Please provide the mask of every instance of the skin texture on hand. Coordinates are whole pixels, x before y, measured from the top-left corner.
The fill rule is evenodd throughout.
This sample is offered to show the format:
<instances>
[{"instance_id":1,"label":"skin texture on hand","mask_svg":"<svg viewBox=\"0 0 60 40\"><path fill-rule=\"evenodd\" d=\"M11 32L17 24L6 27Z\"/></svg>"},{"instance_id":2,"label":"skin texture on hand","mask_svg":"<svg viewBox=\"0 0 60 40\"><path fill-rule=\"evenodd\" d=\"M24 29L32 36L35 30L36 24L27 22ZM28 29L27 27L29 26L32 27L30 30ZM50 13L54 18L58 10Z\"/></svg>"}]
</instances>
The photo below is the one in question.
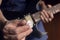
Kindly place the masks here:
<instances>
[{"instance_id":1,"label":"skin texture on hand","mask_svg":"<svg viewBox=\"0 0 60 40\"><path fill-rule=\"evenodd\" d=\"M43 9L41 12L41 18L43 21L44 22L48 22L52 21L53 17L54 19L53 13L50 12ZM49 5L49 8L51 8L51 5Z\"/></svg>"},{"instance_id":2,"label":"skin texture on hand","mask_svg":"<svg viewBox=\"0 0 60 40\"><path fill-rule=\"evenodd\" d=\"M24 20L14 20L9 22L5 25L5 26L3 30L4 34L4 38L7 40L7 39L10 40L10 39L13 40L25 40L25 37L29 35L32 31L32 29L28 26L30 25L26 25L26 21Z\"/></svg>"},{"instance_id":3,"label":"skin texture on hand","mask_svg":"<svg viewBox=\"0 0 60 40\"><path fill-rule=\"evenodd\" d=\"M51 8L53 6L49 5L45 5L45 2L44 1L40 1L36 4L38 4L42 6L42 10L40 14L41 21L42 20L45 24L47 21L47 23L52 21L52 20L54 17L53 13L46 10L47 8Z\"/></svg>"}]
</instances>

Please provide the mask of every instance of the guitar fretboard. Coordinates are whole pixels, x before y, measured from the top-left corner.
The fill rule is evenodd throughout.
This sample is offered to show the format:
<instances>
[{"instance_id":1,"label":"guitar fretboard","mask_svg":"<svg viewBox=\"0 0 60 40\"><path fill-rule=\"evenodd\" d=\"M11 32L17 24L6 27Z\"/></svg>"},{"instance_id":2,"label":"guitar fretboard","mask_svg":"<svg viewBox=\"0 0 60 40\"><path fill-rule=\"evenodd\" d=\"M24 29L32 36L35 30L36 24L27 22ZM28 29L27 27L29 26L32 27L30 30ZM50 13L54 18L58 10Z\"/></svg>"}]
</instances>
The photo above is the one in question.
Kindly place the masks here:
<instances>
[{"instance_id":1,"label":"guitar fretboard","mask_svg":"<svg viewBox=\"0 0 60 40\"><path fill-rule=\"evenodd\" d=\"M57 14L55 13L60 12L60 3L58 4L57 4L51 8L47 8L46 11L51 12L49 13ZM37 12L33 14L32 13L32 18L33 18L35 22L37 22L42 19L40 19L40 13L42 12L38 11L40 12Z\"/></svg>"}]
</instances>

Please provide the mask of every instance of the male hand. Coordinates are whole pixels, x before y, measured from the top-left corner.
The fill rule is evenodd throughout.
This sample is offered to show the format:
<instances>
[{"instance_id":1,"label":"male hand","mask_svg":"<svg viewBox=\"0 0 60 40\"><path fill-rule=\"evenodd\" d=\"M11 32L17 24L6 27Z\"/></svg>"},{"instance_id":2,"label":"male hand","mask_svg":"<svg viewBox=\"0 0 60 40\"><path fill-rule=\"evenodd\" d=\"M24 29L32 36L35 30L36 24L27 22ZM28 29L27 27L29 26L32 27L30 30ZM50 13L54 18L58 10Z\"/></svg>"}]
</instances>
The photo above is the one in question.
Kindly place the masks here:
<instances>
[{"instance_id":1,"label":"male hand","mask_svg":"<svg viewBox=\"0 0 60 40\"><path fill-rule=\"evenodd\" d=\"M40 18L41 18L43 22L48 22L52 21L52 20L54 17L53 13L46 10L47 8L51 8L53 6L49 5L45 5L45 2L43 1L39 1L38 4L42 6L42 10L40 14Z\"/></svg>"},{"instance_id":2,"label":"male hand","mask_svg":"<svg viewBox=\"0 0 60 40\"><path fill-rule=\"evenodd\" d=\"M32 31L32 29L28 26L30 25L26 25L26 21L24 20L14 20L9 22L5 25L5 26L3 30L4 34L4 38L7 40L25 40L25 37L29 35Z\"/></svg>"},{"instance_id":3,"label":"male hand","mask_svg":"<svg viewBox=\"0 0 60 40\"><path fill-rule=\"evenodd\" d=\"M41 12L41 16L40 16L44 23L45 22L51 22L54 17L53 13L45 10L43 9ZM49 5L47 6L50 8L53 6Z\"/></svg>"}]
</instances>

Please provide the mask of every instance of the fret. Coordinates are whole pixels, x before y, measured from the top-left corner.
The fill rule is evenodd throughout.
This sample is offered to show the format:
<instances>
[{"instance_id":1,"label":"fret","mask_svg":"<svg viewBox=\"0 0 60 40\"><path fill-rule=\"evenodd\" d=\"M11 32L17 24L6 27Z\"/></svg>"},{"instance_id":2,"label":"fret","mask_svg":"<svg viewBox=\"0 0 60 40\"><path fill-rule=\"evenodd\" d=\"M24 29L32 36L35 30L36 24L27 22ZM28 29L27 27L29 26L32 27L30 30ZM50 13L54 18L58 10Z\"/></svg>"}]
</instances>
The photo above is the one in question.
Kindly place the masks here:
<instances>
[{"instance_id":1,"label":"fret","mask_svg":"<svg viewBox=\"0 0 60 40\"><path fill-rule=\"evenodd\" d=\"M55 13L60 12L60 4L58 4L52 7L53 8L48 8L47 11L49 11L53 13L53 14L57 14Z\"/></svg>"},{"instance_id":2,"label":"fret","mask_svg":"<svg viewBox=\"0 0 60 40\"><path fill-rule=\"evenodd\" d=\"M40 17L40 12L36 12L38 13L35 13L31 15L34 20L35 23L39 21L37 20L41 20Z\"/></svg>"}]
</instances>

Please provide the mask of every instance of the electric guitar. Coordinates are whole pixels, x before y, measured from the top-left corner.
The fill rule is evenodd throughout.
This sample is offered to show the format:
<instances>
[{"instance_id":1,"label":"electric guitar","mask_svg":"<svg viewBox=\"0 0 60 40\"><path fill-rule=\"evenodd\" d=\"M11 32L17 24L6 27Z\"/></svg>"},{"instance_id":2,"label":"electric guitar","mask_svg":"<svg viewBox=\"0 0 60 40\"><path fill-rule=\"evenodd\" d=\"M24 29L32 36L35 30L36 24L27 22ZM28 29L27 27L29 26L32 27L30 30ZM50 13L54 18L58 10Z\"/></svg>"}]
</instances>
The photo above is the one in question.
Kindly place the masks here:
<instances>
[{"instance_id":1,"label":"electric guitar","mask_svg":"<svg viewBox=\"0 0 60 40\"><path fill-rule=\"evenodd\" d=\"M41 19L40 18L40 11L32 14L25 15L24 18L27 22L28 25L32 28L33 28L33 26L37 24ZM55 13L60 12L60 3L58 4L57 4L51 8L47 8L46 11L52 12L53 14L57 14ZM44 35L45 34L47 33L40 33ZM3 15L2 18L3 19L5 19ZM38 30L37 29L37 31L38 31Z\"/></svg>"}]
</instances>

